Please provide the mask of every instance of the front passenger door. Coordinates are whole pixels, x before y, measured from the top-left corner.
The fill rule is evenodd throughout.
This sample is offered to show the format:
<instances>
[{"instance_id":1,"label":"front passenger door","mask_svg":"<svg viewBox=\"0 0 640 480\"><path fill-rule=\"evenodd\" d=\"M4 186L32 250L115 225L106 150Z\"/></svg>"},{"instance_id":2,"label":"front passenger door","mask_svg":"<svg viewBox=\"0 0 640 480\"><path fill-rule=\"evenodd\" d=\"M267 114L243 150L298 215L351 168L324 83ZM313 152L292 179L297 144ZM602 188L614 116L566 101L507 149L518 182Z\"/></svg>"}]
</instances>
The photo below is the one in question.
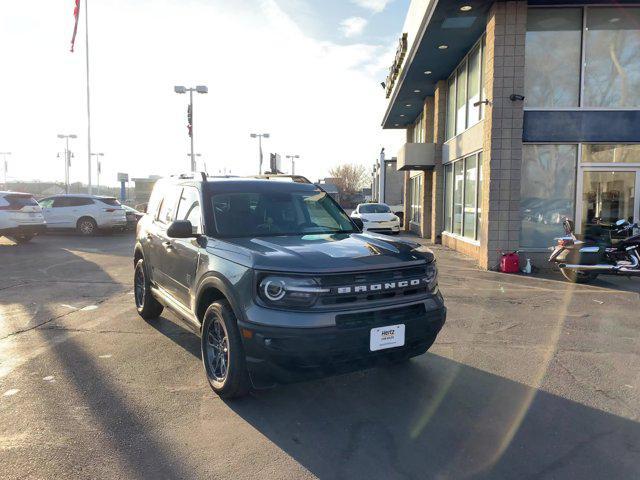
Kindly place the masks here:
<instances>
[{"instance_id":1,"label":"front passenger door","mask_svg":"<svg viewBox=\"0 0 640 480\"><path fill-rule=\"evenodd\" d=\"M198 264L200 247L198 238L187 238L185 239L169 239L173 247L171 255L167 256L168 264L168 273L171 277L172 287L178 300L191 309L191 291ZM202 227L200 193L198 189L192 186L185 186L182 192L177 210L175 220L189 220L192 224L194 233L199 234L203 232Z\"/></svg>"}]
</instances>

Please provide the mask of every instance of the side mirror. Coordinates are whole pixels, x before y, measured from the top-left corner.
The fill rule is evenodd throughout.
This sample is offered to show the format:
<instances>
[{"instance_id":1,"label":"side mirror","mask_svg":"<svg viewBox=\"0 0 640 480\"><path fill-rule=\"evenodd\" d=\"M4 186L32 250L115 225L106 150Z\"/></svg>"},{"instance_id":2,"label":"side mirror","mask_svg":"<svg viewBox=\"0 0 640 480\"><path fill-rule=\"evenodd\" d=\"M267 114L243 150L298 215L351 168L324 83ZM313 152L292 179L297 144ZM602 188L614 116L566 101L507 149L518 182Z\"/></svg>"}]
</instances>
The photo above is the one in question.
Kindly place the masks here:
<instances>
[{"instance_id":1,"label":"side mirror","mask_svg":"<svg viewBox=\"0 0 640 480\"><path fill-rule=\"evenodd\" d=\"M362 232L364 228L364 224L362 220L362 219L356 217L352 217L351 220L356 227L357 227L360 232Z\"/></svg>"},{"instance_id":2,"label":"side mirror","mask_svg":"<svg viewBox=\"0 0 640 480\"><path fill-rule=\"evenodd\" d=\"M176 220L170 224L167 230L167 236L171 238L194 238L199 236L193 232L193 226L189 220Z\"/></svg>"}]
</instances>

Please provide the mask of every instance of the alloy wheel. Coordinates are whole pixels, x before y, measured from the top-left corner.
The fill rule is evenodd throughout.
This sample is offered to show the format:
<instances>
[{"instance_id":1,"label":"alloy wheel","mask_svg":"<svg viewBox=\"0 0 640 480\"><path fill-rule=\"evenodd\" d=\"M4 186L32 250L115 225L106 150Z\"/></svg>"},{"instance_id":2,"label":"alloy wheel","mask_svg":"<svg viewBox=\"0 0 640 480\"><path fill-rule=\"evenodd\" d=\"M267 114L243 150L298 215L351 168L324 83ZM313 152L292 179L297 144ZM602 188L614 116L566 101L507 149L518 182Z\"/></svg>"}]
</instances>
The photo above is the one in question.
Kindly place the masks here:
<instances>
[{"instance_id":1,"label":"alloy wheel","mask_svg":"<svg viewBox=\"0 0 640 480\"><path fill-rule=\"evenodd\" d=\"M136 270L135 274L134 283L134 290L136 306L140 308L144 305L145 289L145 285L144 270L140 265Z\"/></svg>"},{"instance_id":2,"label":"alloy wheel","mask_svg":"<svg viewBox=\"0 0 640 480\"><path fill-rule=\"evenodd\" d=\"M88 235L93 234L94 230L94 226L92 222L90 221L82 221L80 225L80 230L82 234Z\"/></svg>"},{"instance_id":3,"label":"alloy wheel","mask_svg":"<svg viewBox=\"0 0 640 480\"><path fill-rule=\"evenodd\" d=\"M227 332L223 323L217 317L211 325L207 334L207 359L211 376L218 382L224 382L227 376L229 360L229 348Z\"/></svg>"}]
</instances>

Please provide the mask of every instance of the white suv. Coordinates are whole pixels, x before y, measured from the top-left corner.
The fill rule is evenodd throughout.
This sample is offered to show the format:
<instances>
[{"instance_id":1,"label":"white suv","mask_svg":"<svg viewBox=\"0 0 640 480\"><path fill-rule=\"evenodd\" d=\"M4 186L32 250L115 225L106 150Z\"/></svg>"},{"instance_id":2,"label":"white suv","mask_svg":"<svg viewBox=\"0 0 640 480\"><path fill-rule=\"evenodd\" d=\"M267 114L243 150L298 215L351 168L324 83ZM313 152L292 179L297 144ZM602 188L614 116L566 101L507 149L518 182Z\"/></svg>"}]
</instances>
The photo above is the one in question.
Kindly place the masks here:
<instances>
[{"instance_id":1,"label":"white suv","mask_svg":"<svg viewBox=\"0 0 640 480\"><path fill-rule=\"evenodd\" d=\"M79 194L75 195L60 195L44 198L40 202L47 225L47 229L75 229L83 235L93 235L100 229L125 229L127 224L125 211L116 198Z\"/></svg>"},{"instance_id":2,"label":"white suv","mask_svg":"<svg viewBox=\"0 0 640 480\"><path fill-rule=\"evenodd\" d=\"M27 193L11 192L0 191L0 236L5 236L18 243L26 243L36 235L43 232L45 228L45 222L40 205L36 201L32 195Z\"/></svg>"}]
</instances>

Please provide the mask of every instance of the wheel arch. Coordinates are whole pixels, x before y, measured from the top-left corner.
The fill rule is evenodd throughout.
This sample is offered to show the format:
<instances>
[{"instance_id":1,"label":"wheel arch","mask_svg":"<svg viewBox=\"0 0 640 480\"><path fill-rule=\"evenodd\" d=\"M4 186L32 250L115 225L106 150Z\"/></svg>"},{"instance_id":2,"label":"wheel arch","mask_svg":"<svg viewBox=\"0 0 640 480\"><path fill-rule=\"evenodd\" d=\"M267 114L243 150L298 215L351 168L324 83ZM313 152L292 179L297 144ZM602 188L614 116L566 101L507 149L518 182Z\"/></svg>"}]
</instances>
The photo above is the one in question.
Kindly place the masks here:
<instances>
[{"instance_id":1,"label":"wheel arch","mask_svg":"<svg viewBox=\"0 0 640 480\"><path fill-rule=\"evenodd\" d=\"M134 267L135 267L140 259L144 259L144 252L142 246L138 242L134 248L134 255L133 259Z\"/></svg>"},{"instance_id":2,"label":"wheel arch","mask_svg":"<svg viewBox=\"0 0 640 480\"><path fill-rule=\"evenodd\" d=\"M200 283L197 291L194 309L196 317L202 327L204 319L204 315L209 305L214 302L220 300L226 300L230 305L237 319L241 319L244 317L238 301L232 292L232 288L226 280L213 273L204 278Z\"/></svg>"}]
</instances>

